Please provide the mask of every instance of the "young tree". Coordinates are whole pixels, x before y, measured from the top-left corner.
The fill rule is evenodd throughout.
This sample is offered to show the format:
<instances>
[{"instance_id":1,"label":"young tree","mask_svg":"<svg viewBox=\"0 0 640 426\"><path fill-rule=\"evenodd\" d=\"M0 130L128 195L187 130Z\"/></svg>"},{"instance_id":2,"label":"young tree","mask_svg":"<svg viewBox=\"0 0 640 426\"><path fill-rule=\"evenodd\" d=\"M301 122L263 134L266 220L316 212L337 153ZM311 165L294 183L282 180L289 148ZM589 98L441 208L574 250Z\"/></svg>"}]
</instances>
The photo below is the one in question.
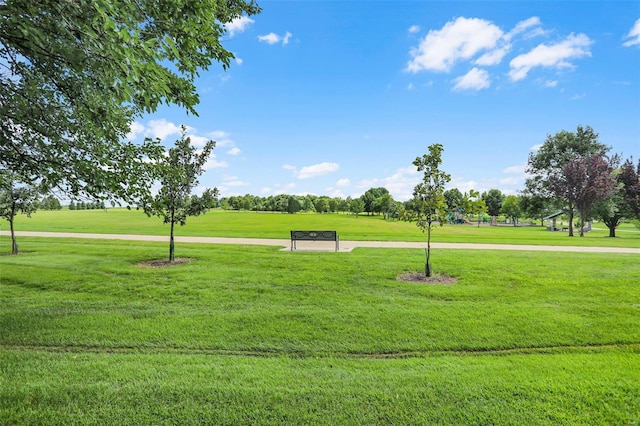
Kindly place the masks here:
<instances>
[{"instance_id":1,"label":"young tree","mask_svg":"<svg viewBox=\"0 0 640 426\"><path fill-rule=\"evenodd\" d=\"M199 153L191 144L190 138L186 136L186 129L183 125L181 138L175 142L175 146L169 150L167 156L157 165L161 178L160 183L161 187L157 195L143 205L144 210L147 215L156 215L164 219L164 223L170 223L170 239L169 262L175 261L174 224L186 225L187 216L197 216L209 210L214 200L218 195L217 188L205 189L201 196L192 195L191 193L198 183L198 178L204 171L203 167L215 145L215 141L208 141Z\"/></svg>"},{"instance_id":2,"label":"young tree","mask_svg":"<svg viewBox=\"0 0 640 426\"><path fill-rule=\"evenodd\" d=\"M125 0L58 1L36 0L0 0L0 135L0 167L17 172L25 182L39 182L48 187L59 186L72 194L99 197L111 196L124 201L149 194L149 177L143 157L155 158L162 150L157 142L149 140L141 146L124 141L134 118L155 111L161 103L180 105L193 115L199 99L194 83L199 71L208 69L214 63L220 63L226 70L234 56L220 44L228 24L245 14L251 15L261 12L254 0L209 0L187 1Z\"/></svg>"},{"instance_id":3,"label":"young tree","mask_svg":"<svg viewBox=\"0 0 640 426\"><path fill-rule=\"evenodd\" d=\"M4 218L9 223L12 243L12 254L17 256L18 252L17 240L15 234L14 219L18 213L26 214L28 218L37 209L38 197L40 192L37 188L30 185L19 182L16 174L4 170L0 172L0 217Z\"/></svg>"},{"instance_id":4,"label":"young tree","mask_svg":"<svg viewBox=\"0 0 640 426\"><path fill-rule=\"evenodd\" d=\"M584 237L584 226L590 211L596 203L605 199L614 193L617 185L613 171L617 162L617 156L609 160L602 154L587 156L578 156L572 159L563 167L562 174L551 176L550 181L550 188L556 195L565 199L578 210L580 217L580 236Z\"/></svg>"},{"instance_id":5,"label":"young tree","mask_svg":"<svg viewBox=\"0 0 640 426\"><path fill-rule=\"evenodd\" d=\"M538 151L529 155L527 172L531 177L527 179L526 184L527 191L532 195L536 195L548 199L555 198L559 204L564 205L569 216L569 236L573 236L573 217L576 206L567 198L558 195L551 187L551 181L556 183L562 178L564 165L579 156L588 157L598 154L605 154L611 149L599 142L597 133L589 126L584 127L578 126L575 133L562 130L554 135L549 135Z\"/></svg>"},{"instance_id":6,"label":"young tree","mask_svg":"<svg viewBox=\"0 0 640 426\"><path fill-rule=\"evenodd\" d=\"M425 274L426 278L431 276L430 254L431 250L430 242L431 238L431 233L437 223L441 227L446 219L447 207L444 195L445 186L450 180L450 175L444 172L439 169L442 159L443 146L440 144L434 144L428 147L429 153L415 159L413 163L419 172L423 172L423 181L414 187L413 196L413 206L415 210L417 218L417 225L422 231L427 233L427 246L426 251Z\"/></svg>"},{"instance_id":7,"label":"young tree","mask_svg":"<svg viewBox=\"0 0 640 426\"><path fill-rule=\"evenodd\" d=\"M485 201L481 197L479 191L471 189L468 195L465 192L465 201L466 209L469 213L473 215L477 215L478 219L477 222L477 226L480 227L481 215L487 211L487 207Z\"/></svg>"}]
</instances>

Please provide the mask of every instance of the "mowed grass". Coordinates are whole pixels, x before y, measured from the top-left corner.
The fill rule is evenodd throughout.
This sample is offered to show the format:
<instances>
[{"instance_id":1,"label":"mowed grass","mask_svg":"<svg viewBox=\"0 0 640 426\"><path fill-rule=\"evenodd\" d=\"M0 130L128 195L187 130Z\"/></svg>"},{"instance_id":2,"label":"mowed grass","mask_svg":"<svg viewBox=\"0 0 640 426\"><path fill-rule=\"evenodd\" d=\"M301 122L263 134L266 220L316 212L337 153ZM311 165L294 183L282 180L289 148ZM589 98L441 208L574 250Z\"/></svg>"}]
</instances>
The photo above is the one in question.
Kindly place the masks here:
<instances>
[{"instance_id":1,"label":"mowed grass","mask_svg":"<svg viewBox=\"0 0 640 426\"><path fill-rule=\"evenodd\" d=\"M9 424L623 424L640 422L640 265L637 254L615 254L436 250L433 260L436 271L458 277L457 285L421 285L397 281L398 273L421 269L425 253L416 249L357 249L350 253L282 252L272 247L178 244L178 256L192 259L189 263L166 268L140 267L140 261L164 258L167 244L114 241L24 238L21 256L0 256L0 423ZM8 252L9 238L1 237L0 249Z\"/></svg>"},{"instance_id":2,"label":"mowed grass","mask_svg":"<svg viewBox=\"0 0 640 426\"><path fill-rule=\"evenodd\" d=\"M342 240L425 241L427 237L417 228L415 223L385 220L380 216L336 214L293 214L245 212L214 210L201 216L189 218L186 226L176 228L176 235L190 236L237 237L288 239L290 230L337 230ZM569 238L566 232L548 232L545 227L539 226L532 227L456 225L447 225L436 228L432 234L432 242L443 242L588 246L623 247L640 248L640 231L631 224L623 224L617 232L617 238L608 238L608 231L603 224L596 224L593 231L586 234L585 238ZM16 230L27 231L167 235L170 229L157 217L147 217L142 211L122 209L71 211L38 211L29 218L23 215L16 217ZM0 229L7 230L7 223L0 221Z\"/></svg>"}]
</instances>

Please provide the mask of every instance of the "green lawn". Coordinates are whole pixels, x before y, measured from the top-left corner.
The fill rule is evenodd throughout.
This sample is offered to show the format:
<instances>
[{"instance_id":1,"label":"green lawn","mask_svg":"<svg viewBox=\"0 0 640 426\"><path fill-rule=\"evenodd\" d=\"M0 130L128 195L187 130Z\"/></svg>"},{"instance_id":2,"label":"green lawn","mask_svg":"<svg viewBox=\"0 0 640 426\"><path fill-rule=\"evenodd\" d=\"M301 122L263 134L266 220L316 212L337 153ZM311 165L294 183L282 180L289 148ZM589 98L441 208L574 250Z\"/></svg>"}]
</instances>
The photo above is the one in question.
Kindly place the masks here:
<instances>
[{"instance_id":1,"label":"green lawn","mask_svg":"<svg viewBox=\"0 0 640 426\"><path fill-rule=\"evenodd\" d=\"M192 262L167 268L142 267L138 262L165 257L166 244L116 241L22 238L23 254L0 257L0 424L622 424L640 423L640 265L637 255L614 254L435 250L434 270L458 277L458 284L444 286L411 284L395 280L398 273L421 269L425 253L416 249L357 249L350 253L282 252L273 247L178 244L178 255ZM0 237L0 251L8 252L9 238Z\"/></svg>"},{"instance_id":2,"label":"green lawn","mask_svg":"<svg viewBox=\"0 0 640 426\"><path fill-rule=\"evenodd\" d=\"M186 227L176 227L176 235L195 236L274 238L288 239L290 230L298 229L303 230L320 229L337 230L342 240L425 241L426 237L413 223L382 220L381 216L334 214L288 214L223 211L216 210L201 216L188 219ZM608 231L604 225L596 224L595 229L583 238L569 238L566 232L549 232L542 226L530 227L496 226L447 225L434 231L431 239L435 242L453 242L552 245L626 247L640 248L640 230L629 224L622 225L616 239L608 237ZM100 210L78 211L38 211L29 218L20 215L16 220L16 229L26 231L75 232L162 235L168 235L169 227L156 217L148 217L140 211L121 209L111 209L105 212ZM0 220L0 229L6 230L9 226Z\"/></svg>"}]
</instances>

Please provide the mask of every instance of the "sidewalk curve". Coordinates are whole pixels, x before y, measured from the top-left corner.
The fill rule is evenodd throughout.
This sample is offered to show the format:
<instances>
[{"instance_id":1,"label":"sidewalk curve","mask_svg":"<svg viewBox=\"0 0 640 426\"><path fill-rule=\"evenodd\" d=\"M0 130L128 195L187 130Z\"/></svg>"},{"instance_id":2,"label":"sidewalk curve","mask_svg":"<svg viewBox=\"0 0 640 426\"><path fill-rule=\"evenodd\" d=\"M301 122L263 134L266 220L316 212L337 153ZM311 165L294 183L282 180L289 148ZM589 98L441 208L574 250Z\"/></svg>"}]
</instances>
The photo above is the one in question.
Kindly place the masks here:
<instances>
[{"instance_id":1,"label":"sidewalk curve","mask_svg":"<svg viewBox=\"0 0 640 426\"><path fill-rule=\"evenodd\" d=\"M431 247L437 249L461 249L533 251L580 252L605 253L623 253L640 254L640 248L604 247L560 246L531 245L482 244L466 243L431 243ZM169 236L145 235L110 234L73 233L44 232L16 231L16 236L33 237L74 238L93 239L105 239L143 241L168 242ZM188 243L223 244L276 246L289 250L290 246L290 239L231 238L215 237L200 237L176 236L174 241ZM372 248L426 248L426 242L376 241L340 241L340 252L349 252L355 248L363 247ZM309 242L305 245L298 241L298 251L334 251L334 243L322 244L325 242ZM0 235L6 236L11 234L7 231L0 231Z\"/></svg>"}]
</instances>

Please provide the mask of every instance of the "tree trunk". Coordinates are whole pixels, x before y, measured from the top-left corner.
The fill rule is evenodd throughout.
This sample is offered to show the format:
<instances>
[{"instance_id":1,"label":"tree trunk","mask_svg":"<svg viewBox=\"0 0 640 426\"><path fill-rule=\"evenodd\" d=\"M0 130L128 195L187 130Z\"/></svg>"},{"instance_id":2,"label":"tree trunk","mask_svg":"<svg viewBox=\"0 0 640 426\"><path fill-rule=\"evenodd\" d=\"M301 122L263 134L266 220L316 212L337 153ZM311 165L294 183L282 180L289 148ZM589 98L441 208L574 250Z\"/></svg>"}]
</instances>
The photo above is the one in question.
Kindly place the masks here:
<instances>
[{"instance_id":1,"label":"tree trunk","mask_svg":"<svg viewBox=\"0 0 640 426\"><path fill-rule=\"evenodd\" d=\"M428 234L427 249L425 250L426 254L425 271L425 276L427 277L431 277L430 253L430 235L431 233L430 224L427 233Z\"/></svg>"},{"instance_id":2,"label":"tree trunk","mask_svg":"<svg viewBox=\"0 0 640 426\"><path fill-rule=\"evenodd\" d=\"M582 237L584 237L584 230L586 219L586 214L582 214L582 211L580 214L580 222L581 220L579 236Z\"/></svg>"},{"instance_id":3,"label":"tree trunk","mask_svg":"<svg viewBox=\"0 0 640 426\"><path fill-rule=\"evenodd\" d=\"M614 226L609 226L609 237L614 238L616 237L615 232L616 227Z\"/></svg>"},{"instance_id":4,"label":"tree trunk","mask_svg":"<svg viewBox=\"0 0 640 426\"><path fill-rule=\"evenodd\" d=\"M568 235L569 237L573 237L574 236L573 229L573 218L574 216L573 211L573 207L571 204L569 207L569 214Z\"/></svg>"},{"instance_id":5,"label":"tree trunk","mask_svg":"<svg viewBox=\"0 0 640 426\"><path fill-rule=\"evenodd\" d=\"M12 242L12 255L17 255L18 253L18 247L14 229L14 223L12 218L9 222Z\"/></svg>"},{"instance_id":6,"label":"tree trunk","mask_svg":"<svg viewBox=\"0 0 640 426\"><path fill-rule=\"evenodd\" d=\"M169 261L172 262L175 260L174 249L174 217L173 212L171 216L170 233L170 244L169 257Z\"/></svg>"}]
</instances>

